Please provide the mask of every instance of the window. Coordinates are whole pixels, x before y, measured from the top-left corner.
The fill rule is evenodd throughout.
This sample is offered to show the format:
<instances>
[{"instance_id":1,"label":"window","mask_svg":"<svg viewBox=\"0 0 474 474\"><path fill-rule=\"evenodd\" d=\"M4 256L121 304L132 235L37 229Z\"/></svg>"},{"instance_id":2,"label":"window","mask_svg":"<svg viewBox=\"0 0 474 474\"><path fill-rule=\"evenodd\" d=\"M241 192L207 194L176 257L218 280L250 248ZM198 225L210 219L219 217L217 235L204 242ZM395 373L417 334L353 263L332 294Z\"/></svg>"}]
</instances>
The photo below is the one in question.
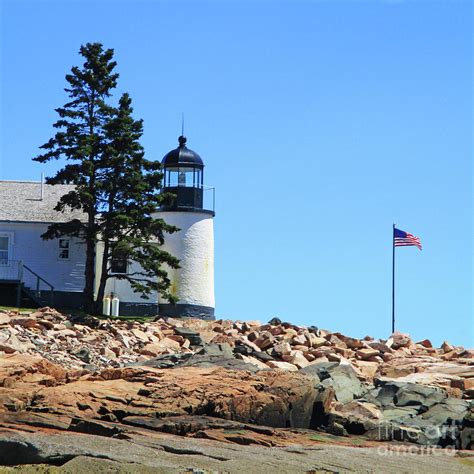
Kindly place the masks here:
<instances>
[{"instance_id":1,"label":"window","mask_svg":"<svg viewBox=\"0 0 474 474\"><path fill-rule=\"evenodd\" d=\"M202 187L202 170L198 168L192 167L174 167L165 169L165 178L164 187Z\"/></svg>"},{"instance_id":2,"label":"window","mask_svg":"<svg viewBox=\"0 0 474 474\"><path fill-rule=\"evenodd\" d=\"M125 274L127 273L127 269L128 263L126 258L112 257L111 264L111 272L117 274Z\"/></svg>"},{"instance_id":3,"label":"window","mask_svg":"<svg viewBox=\"0 0 474 474\"><path fill-rule=\"evenodd\" d=\"M66 260L69 259L70 241L69 239L59 239L59 249L58 258L62 260Z\"/></svg>"},{"instance_id":4,"label":"window","mask_svg":"<svg viewBox=\"0 0 474 474\"><path fill-rule=\"evenodd\" d=\"M9 245L10 247L9 237L6 235L0 235L0 265L8 265L9 259Z\"/></svg>"}]
</instances>

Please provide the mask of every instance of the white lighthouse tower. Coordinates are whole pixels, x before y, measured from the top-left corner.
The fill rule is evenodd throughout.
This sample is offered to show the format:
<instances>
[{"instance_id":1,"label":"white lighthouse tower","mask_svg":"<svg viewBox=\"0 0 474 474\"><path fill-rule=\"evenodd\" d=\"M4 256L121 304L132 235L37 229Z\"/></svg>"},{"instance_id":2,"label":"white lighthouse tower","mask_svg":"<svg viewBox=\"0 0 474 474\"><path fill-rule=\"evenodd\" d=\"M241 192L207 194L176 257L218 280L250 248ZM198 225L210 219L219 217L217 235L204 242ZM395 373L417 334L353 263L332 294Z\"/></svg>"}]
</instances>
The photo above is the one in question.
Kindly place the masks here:
<instances>
[{"instance_id":1,"label":"white lighthouse tower","mask_svg":"<svg viewBox=\"0 0 474 474\"><path fill-rule=\"evenodd\" d=\"M166 234L163 249L167 251L180 260L180 269L168 269L168 275L171 281L170 292L178 298L177 305L159 299L159 314L164 316L179 317L194 317L206 319L214 319L215 300L214 291L214 232L213 228L214 206L214 188L204 187L204 163L198 154L186 147L186 137L179 136L179 147L166 154L162 161L164 176L163 192L172 193L175 197L161 207L155 217L164 219L166 223L179 227L178 233ZM204 205L204 194L205 188L212 193L212 209L206 209Z\"/></svg>"}]
</instances>

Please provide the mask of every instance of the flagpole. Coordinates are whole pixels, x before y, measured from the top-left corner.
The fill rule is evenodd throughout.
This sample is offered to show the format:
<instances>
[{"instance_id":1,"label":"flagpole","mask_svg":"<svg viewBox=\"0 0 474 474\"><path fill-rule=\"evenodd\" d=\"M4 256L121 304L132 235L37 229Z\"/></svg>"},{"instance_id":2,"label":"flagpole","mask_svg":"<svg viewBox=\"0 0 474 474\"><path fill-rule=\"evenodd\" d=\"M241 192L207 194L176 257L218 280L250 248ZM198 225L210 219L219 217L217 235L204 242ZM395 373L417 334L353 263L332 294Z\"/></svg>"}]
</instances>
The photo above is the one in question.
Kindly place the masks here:
<instances>
[{"instance_id":1,"label":"flagpole","mask_svg":"<svg viewBox=\"0 0 474 474\"><path fill-rule=\"evenodd\" d=\"M394 243L395 231L395 224L393 224L392 245L392 333L395 332L395 247Z\"/></svg>"}]
</instances>

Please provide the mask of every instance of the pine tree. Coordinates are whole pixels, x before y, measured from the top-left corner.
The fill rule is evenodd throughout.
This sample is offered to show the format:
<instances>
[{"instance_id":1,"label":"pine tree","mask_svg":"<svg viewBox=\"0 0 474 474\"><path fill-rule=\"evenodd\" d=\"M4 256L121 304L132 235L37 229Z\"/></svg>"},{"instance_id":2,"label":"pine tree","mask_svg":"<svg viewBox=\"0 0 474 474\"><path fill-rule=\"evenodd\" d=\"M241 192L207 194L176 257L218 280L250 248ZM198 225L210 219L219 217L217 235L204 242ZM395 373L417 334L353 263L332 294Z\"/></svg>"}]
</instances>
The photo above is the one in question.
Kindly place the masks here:
<instances>
[{"instance_id":1,"label":"pine tree","mask_svg":"<svg viewBox=\"0 0 474 474\"><path fill-rule=\"evenodd\" d=\"M106 281L110 274L110 256L136 261L143 267L129 275L119 276L130 281L132 288L146 296L154 289L173 302L168 290L170 283L162 264L166 264L172 268L178 268L178 260L158 247L163 243L164 233L171 233L177 230L160 219L153 219L152 215L157 209L165 196L159 193L162 176L159 170L159 163L146 160L139 140L142 134L142 122L133 120L132 115L131 101L127 93L122 96L118 108L106 103L117 83L118 74L114 72L113 49L104 49L101 43L88 43L80 48L80 54L86 59L81 69L75 65L65 77L69 85L65 90L69 94L70 101L56 110L60 118L53 126L59 130L41 149L47 150L33 160L43 163L51 160L65 158L68 163L52 177L47 179L48 184L73 183L75 188L60 199L55 209L60 212L69 208L82 210L86 217L84 221L75 220L50 225L43 238L50 239L66 236L76 236L84 239L86 247L85 282L84 293L85 309L90 312L97 313L104 294ZM101 266L102 270L97 298L94 299L96 249L99 240L104 250Z\"/></svg>"},{"instance_id":2,"label":"pine tree","mask_svg":"<svg viewBox=\"0 0 474 474\"><path fill-rule=\"evenodd\" d=\"M172 233L178 229L168 225L161 219L152 218L166 196L157 192L161 185L162 175L159 162L146 160L143 149L139 142L143 132L142 120L135 121L132 116L131 100L128 94L122 94L116 115L104 127L107 144L100 168L106 179L101 180L101 201L104 208L99 219L101 240L103 244L103 253L101 265L101 276L97 298L99 302L103 298L107 279L111 277L111 263L114 258L136 263L130 272L112 275L117 279L127 280L134 291L139 292L144 298L154 290L166 297L170 301L174 301L174 297L167 291L170 285L166 270L162 268L163 263L172 268L179 268L179 261L159 247L164 243L164 233Z\"/></svg>"}]
</instances>

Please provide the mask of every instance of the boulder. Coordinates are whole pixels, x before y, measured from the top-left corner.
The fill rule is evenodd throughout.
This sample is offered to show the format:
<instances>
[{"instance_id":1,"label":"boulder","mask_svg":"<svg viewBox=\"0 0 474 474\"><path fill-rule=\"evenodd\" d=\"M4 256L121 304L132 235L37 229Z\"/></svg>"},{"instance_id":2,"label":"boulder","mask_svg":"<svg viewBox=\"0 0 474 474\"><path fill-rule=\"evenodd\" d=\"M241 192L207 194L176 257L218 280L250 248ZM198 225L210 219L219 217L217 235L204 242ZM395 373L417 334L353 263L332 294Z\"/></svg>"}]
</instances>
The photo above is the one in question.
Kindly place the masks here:
<instances>
[{"instance_id":1,"label":"boulder","mask_svg":"<svg viewBox=\"0 0 474 474\"><path fill-rule=\"evenodd\" d=\"M241 358L245 363L255 365L258 369L263 370L269 370L269 369L268 365L256 358L251 356L241 355L238 357Z\"/></svg>"},{"instance_id":2,"label":"boulder","mask_svg":"<svg viewBox=\"0 0 474 474\"><path fill-rule=\"evenodd\" d=\"M268 323L269 324L275 326L281 325L282 323L282 322L279 318L275 317L271 319Z\"/></svg>"},{"instance_id":3,"label":"boulder","mask_svg":"<svg viewBox=\"0 0 474 474\"><path fill-rule=\"evenodd\" d=\"M193 330L188 328L182 327L175 327L175 333L189 340L191 345L195 346L199 346L203 345L203 341L199 333L199 332Z\"/></svg>"},{"instance_id":4,"label":"boulder","mask_svg":"<svg viewBox=\"0 0 474 474\"><path fill-rule=\"evenodd\" d=\"M412 419L418 415L418 409L414 407L395 407L383 409L382 414L383 419L387 421L401 422L405 422L410 419Z\"/></svg>"},{"instance_id":5,"label":"boulder","mask_svg":"<svg viewBox=\"0 0 474 474\"><path fill-rule=\"evenodd\" d=\"M236 346L239 345L244 345L249 348L252 352L260 352L261 350L257 345L249 340L244 336L236 342Z\"/></svg>"},{"instance_id":6,"label":"boulder","mask_svg":"<svg viewBox=\"0 0 474 474\"><path fill-rule=\"evenodd\" d=\"M357 374L351 366L339 364L336 362L332 363L330 362L317 364L313 363L302 369L301 372L307 374L315 374L321 380L321 384L324 388L331 387L334 391L336 400L342 403L348 403L354 399L362 396L364 389L357 377Z\"/></svg>"},{"instance_id":7,"label":"boulder","mask_svg":"<svg viewBox=\"0 0 474 474\"><path fill-rule=\"evenodd\" d=\"M325 379L329 377L332 370L339 366L339 362L332 362L324 361L326 362L315 361L307 366L307 367L301 370L301 373L317 377L318 381Z\"/></svg>"},{"instance_id":8,"label":"boulder","mask_svg":"<svg viewBox=\"0 0 474 474\"><path fill-rule=\"evenodd\" d=\"M307 339L304 334L296 334L292 339L292 344L295 345L306 345L307 341Z\"/></svg>"},{"instance_id":9,"label":"boulder","mask_svg":"<svg viewBox=\"0 0 474 474\"><path fill-rule=\"evenodd\" d=\"M364 389L357 377L357 376L353 368L349 366L340 365L330 372L330 377L322 382L323 385L330 386L334 389L336 400L342 403L347 403L363 395Z\"/></svg>"},{"instance_id":10,"label":"boulder","mask_svg":"<svg viewBox=\"0 0 474 474\"><path fill-rule=\"evenodd\" d=\"M382 413L380 409L375 404L367 402L355 401L355 400L346 404L339 404L334 408L337 412L354 416L366 419L378 420L382 418Z\"/></svg>"},{"instance_id":11,"label":"boulder","mask_svg":"<svg viewBox=\"0 0 474 474\"><path fill-rule=\"evenodd\" d=\"M315 336L311 338L311 347L314 348L318 348L323 346L328 345L328 341L324 338Z\"/></svg>"},{"instance_id":12,"label":"boulder","mask_svg":"<svg viewBox=\"0 0 474 474\"><path fill-rule=\"evenodd\" d=\"M169 368L175 367L181 365L192 357L194 355L191 353L185 353L183 354L167 354L143 361L140 361L128 364L130 366L138 366L158 368L158 369Z\"/></svg>"},{"instance_id":13,"label":"boulder","mask_svg":"<svg viewBox=\"0 0 474 474\"><path fill-rule=\"evenodd\" d=\"M262 334L254 341L253 341L261 350L265 350L272 347L274 344L274 337L271 333L267 332L266 332Z\"/></svg>"},{"instance_id":14,"label":"boulder","mask_svg":"<svg viewBox=\"0 0 474 474\"><path fill-rule=\"evenodd\" d=\"M4 330L0 332L0 350L7 354L11 354L15 352L25 352L26 348L16 336L13 332L13 330L9 331L10 330Z\"/></svg>"},{"instance_id":15,"label":"boulder","mask_svg":"<svg viewBox=\"0 0 474 474\"><path fill-rule=\"evenodd\" d=\"M308 332L313 334L317 336L319 336L319 328L313 325L312 325L307 328Z\"/></svg>"},{"instance_id":16,"label":"boulder","mask_svg":"<svg viewBox=\"0 0 474 474\"><path fill-rule=\"evenodd\" d=\"M269 361L267 362L267 366L275 369L281 369L281 370L297 372L298 368L294 365L290 363L281 361L277 361L273 360L274 361Z\"/></svg>"},{"instance_id":17,"label":"boulder","mask_svg":"<svg viewBox=\"0 0 474 474\"><path fill-rule=\"evenodd\" d=\"M425 339L423 340L416 343L416 344L420 345L426 348L431 348L433 347L431 341L429 339Z\"/></svg>"},{"instance_id":18,"label":"boulder","mask_svg":"<svg viewBox=\"0 0 474 474\"><path fill-rule=\"evenodd\" d=\"M196 355L204 355L210 357L214 357L231 358L233 357L233 353L232 349L229 344L225 343L220 344L208 344L203 347L197 351Z\"/></svg>"},{"instance_id":19,"label":"boulder","mask_svg":"<svg viewBox=\"0 0 474 474\"><path fill-rule=\"evenodd\" d=\"M131 330L131 333L140 341L146 343L150 342L149 341L147 334L139 329L134 328L134 329Z\"/></svg>"},{"instance_id":20,"label":"boulder","mask_svg":"<svg viewBox=\"0 0 474 474\"><path fill-rule=\"evenodd\" d=\"M342 339L345 343L347 347L354 350L363 348L364 347L364 343L358 339L343 336Z\"/></svg>"},{"instance_id":21,"label":"boulder","mask_svg":"<svg viewBox=\"0 0 474 474\"><path fill-rule=\"evenodd\" d=\"M460 422L468 414L469 406L469 402L454 398L446 398L440 403L432 405L426 412L421 415L422 419L429 422L432 425L442 425L447 424L450 420Z\"/></svg>"},{"instance_id":22,"label":"boulder","mask_svg":"<svg viewBox=\"0 0 474 474\"><path fill-rule=\"evenodd\" d=\"M10 324L11 318L10 316L1 310L0 311L0 325L5 325Z\"/></svg>"},{"instance_id":23,"label":"boulder","mask_svg":"<svg viewBox=\"0 0 474 474\"><path fill-rule=\"evenodd\" d=\"M283 356L283 359L288 362L295 365L296 366L300 369L301 369L309 365L309 361L307 360L303 354L303 352L297 350L293 350L288 354Z\"/></svg>"},{"instance_id":24,"label":"boulder","mask_svg":"<svg viewBox=\"0 0 474 474\"><path fill-rule=\"evenodd\" d=\"M374 378L377 373L379 367L379 363L361 360L359 360L354 362L355 368L359 370L362 377L366 380L372 382Z\"/></svg>"},{"instance_id":25,"label":"boulder","mask_svg":"<svg viewBox=\"0 0 474 474\"><path fill-rule=\"evenodd\" d=\"M256 351L252 353L252 356L263 362L267 362L275 359L274 358L274 357L266 352L262 351Z\"/></svg>"},{"instance_id":26,"label":"boulder","mask_svg":"<svg viewBox=\"0 0 474 474\"><path fill-rule=\"evenodd\" d=\"M446 353L453 351L455 349L448 341L444 341L441 346L441 348L445 354Z\"/></svg>"},{"instance_id":27,"label":"boulder","mask_svg":"<svg viewBox=\"0 0 474 474\"><path fill-rule=\"evenodd\" d=\"M406 383L400 385L394 400L395 405L400 407L418 405L424 411L436 404L448 398L445 392L438 388L415 384Z\"/></svg>"},{"instance_id":28,"label":"boulder","mask_svg":"<svg viewBox=\"0 0 474 474\"><path fill-rule=\"evenodd\" d=\"M380 352L376 349L370 348L361 348L363 349L358 349L356 352L356 356L361 359L363 360L367 360L371 358L372 357L379 355Z\"/></svg>"},{"instance_id":29,"label":"boulder","mask_svg":"<svg viewBox=\"0 0 474 474\"><path fill-rule=\"evenodd\" d=\"M461 449L470 450L474 449L474 407L471 406L471 410L468 412L464 418L459 441L459 448Z\"/></svg>"},{"instance_id":30,"label":"boulder","mask_svg":"<svg viewBox=\"0 0 474 474\"><path fill-rule=\"evenodd\" d=\"M387 342L387 346L388 346L395 350L401 348L408 346L412 343L411 339L409 335L398 332L394 332L390 337Z\"/></svg>"},{"instance_id":31,"label":"boulder","mask_svg":"<svg viewBox=\"0 0 474 474\"><path fill-rule=\"evenodd\" d=\"M282 342L278 344L276 344L273 348L273 352L274 354L279 356L280 357L284 355L289 354L291 351L291 347L289 343L287 342Z\"/></svg>"},{"instance_id":32,"label":"boulder","mask_svg":"<svg viewBox=\"0 0 474 474\"><path fill-rule=\"evenodd\" d=\"M385 343L377 341L372 341L367 343L367 345L371 348L375 349L380 352L378 353L384 354L393 352L393 350Z\"/></svg>"},{"instance_id":33,"label":"boulder","mask_svg":"<svg viewBox=\"0 0 474 474\"><path fill-rule=\"evenodd\" d=\"M81 348L71 353L74 355L74 356L86 363L88 363L91 361L91 357L89 349L86 347L81 347Z\"/></svg>"}]
</instances>

